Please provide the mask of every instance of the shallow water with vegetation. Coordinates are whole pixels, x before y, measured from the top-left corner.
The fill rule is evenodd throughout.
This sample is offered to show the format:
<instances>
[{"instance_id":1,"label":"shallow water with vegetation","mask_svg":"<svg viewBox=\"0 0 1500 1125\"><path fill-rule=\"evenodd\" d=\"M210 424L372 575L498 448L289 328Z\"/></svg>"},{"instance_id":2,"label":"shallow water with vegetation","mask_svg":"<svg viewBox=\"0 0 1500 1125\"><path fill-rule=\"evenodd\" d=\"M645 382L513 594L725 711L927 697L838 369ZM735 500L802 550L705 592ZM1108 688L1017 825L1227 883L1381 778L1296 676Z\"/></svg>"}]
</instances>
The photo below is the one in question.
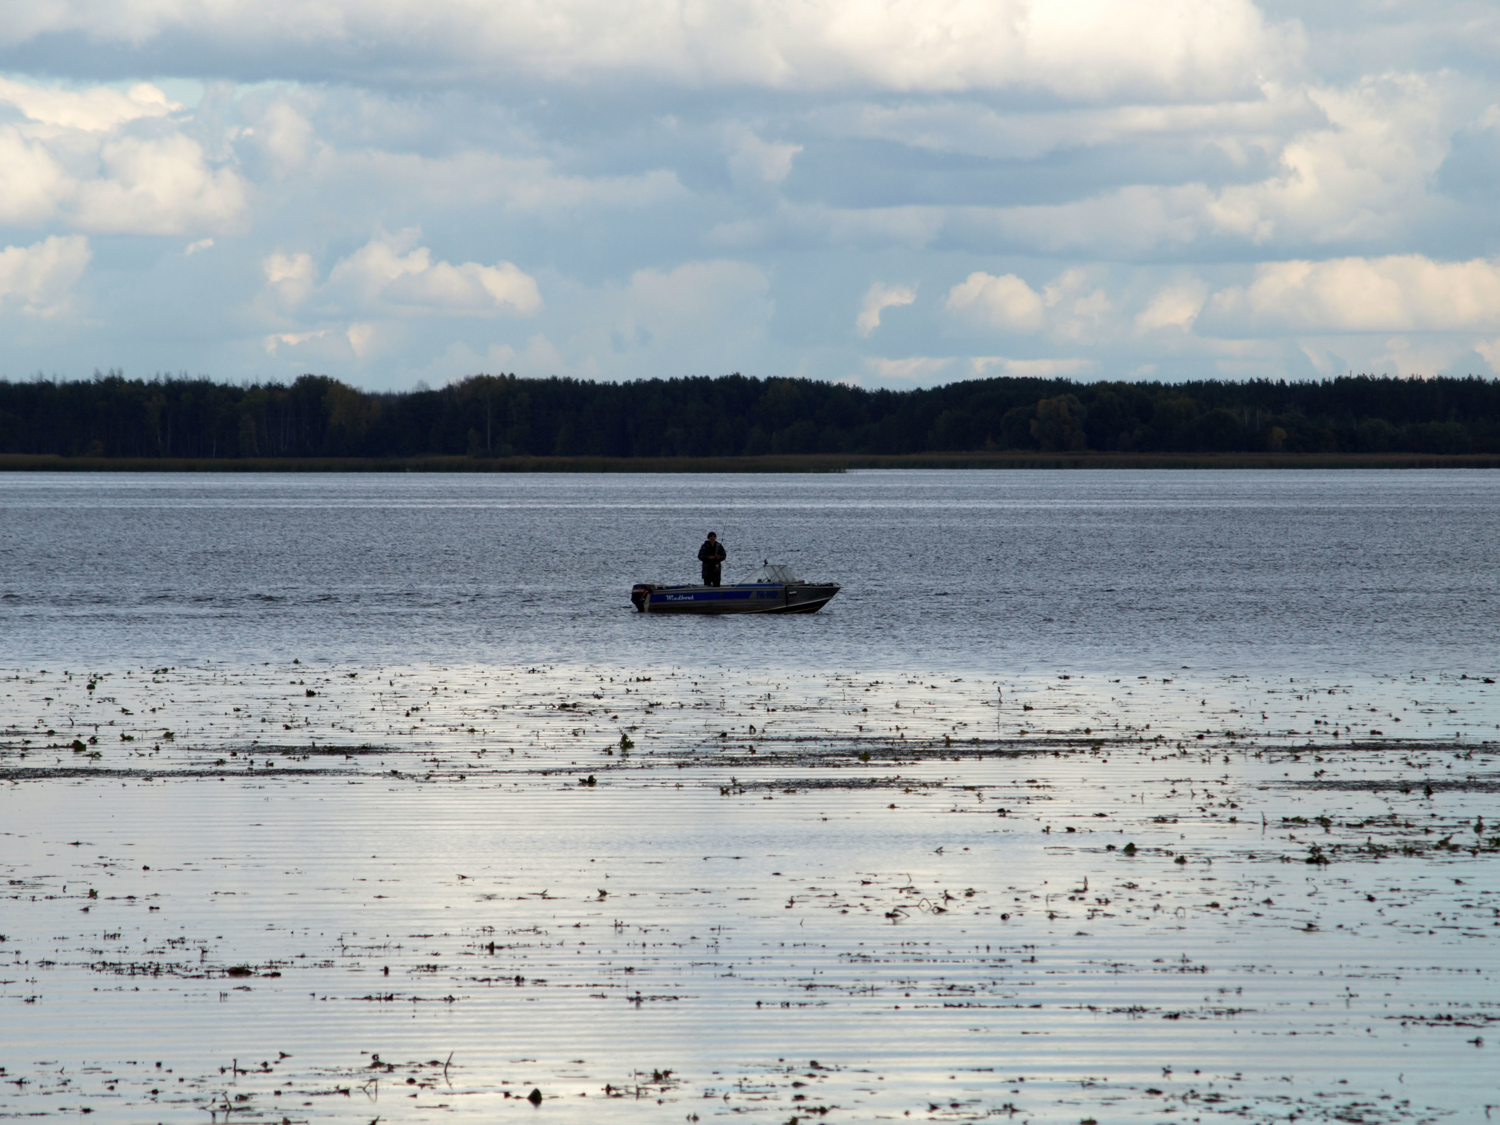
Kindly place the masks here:
<instances>
[{"instance_id":1,"label":"shallow water with vegetation","mask_svg":"<svg viewBox=\"0 0 1500 1125\"><path fill-rule=\"evenodd\" d=\"M0 745L0 1115L149 1121L486 1120L533 1113L562 1121L1482 1120L1500 1106L1493 1059L1500 1016L1500 720L1492 639L1496 485L1489 474L1111 477L1085 486L1048 474L861 474L829 480L548 480L6 480ZM803 619L653 619L630 610L629 580L682 577L707 520L742 552L751 542L847 589L824 613Z\"/></svg>"}]
</instances>

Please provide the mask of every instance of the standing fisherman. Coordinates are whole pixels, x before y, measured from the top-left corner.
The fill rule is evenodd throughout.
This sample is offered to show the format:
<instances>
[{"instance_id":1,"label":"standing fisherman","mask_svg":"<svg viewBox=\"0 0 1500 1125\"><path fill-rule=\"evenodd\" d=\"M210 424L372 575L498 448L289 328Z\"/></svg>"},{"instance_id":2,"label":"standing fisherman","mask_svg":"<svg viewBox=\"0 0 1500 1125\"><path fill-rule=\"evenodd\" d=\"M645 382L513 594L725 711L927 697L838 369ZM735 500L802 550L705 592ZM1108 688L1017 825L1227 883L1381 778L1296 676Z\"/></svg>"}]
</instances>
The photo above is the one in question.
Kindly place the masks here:
<instances>
[{"instance_id":1,"label":"standing fisherman","mask_svg":"<svg viewBox=\"0 0 1500 1125\"><path fill-rule=\"evenodd\" d=\"M721 565L727 556L725 548L718 542L715 532L709 532L697 555L702 565L702 583L706 586L718 587L721 583Z\"/></svg>"}]
</instances>

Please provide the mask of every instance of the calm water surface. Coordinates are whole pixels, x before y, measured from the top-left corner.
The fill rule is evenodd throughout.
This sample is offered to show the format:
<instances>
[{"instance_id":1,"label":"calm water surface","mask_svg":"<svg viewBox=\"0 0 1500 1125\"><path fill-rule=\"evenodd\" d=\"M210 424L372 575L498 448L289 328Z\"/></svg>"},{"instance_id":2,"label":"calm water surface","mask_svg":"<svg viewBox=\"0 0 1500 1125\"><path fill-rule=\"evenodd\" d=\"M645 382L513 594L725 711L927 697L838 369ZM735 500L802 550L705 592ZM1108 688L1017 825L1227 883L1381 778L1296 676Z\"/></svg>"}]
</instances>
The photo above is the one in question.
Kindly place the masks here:
<instances>
[{"instance_id":1,"label":"calm water surface","mask_svg":"<svg viewBox=\"0 0 1500 1125\"><path fill-rule=\"evenodd\" d=\"M0 1118L146 1122L798 1122L1487 1122L1500 1105L1500 662L1496 651L1500 473L989 473L786 476L0 476ZM827 611L807 617L676 619L635 614L631 583L693 579L697 544L711 528L727 541L732 575L770 558L845 586Z\"/></svg>"},{"instance_id":2,"label":"calm water surface","mask_svg":"<svg viewBox=\"0 0 1500 1125\"><path fill-rule=\"evenodd\" d=\"M1500 472L873 472L823 476L11 475L0 477L0 636L11 664L267 659L296 655L350 661L636 661L764 667L901 667L987 670L1172 668L1404 670L1455 666L1492 653L1497 620ZM637 621L626 598L633 581L694 581L696 547L711 528L728 544L730 576L767 558L792 562L806 578L836 580L846 588L827 611L809 619L733 621Z\"/></svg>"}]
</instances>

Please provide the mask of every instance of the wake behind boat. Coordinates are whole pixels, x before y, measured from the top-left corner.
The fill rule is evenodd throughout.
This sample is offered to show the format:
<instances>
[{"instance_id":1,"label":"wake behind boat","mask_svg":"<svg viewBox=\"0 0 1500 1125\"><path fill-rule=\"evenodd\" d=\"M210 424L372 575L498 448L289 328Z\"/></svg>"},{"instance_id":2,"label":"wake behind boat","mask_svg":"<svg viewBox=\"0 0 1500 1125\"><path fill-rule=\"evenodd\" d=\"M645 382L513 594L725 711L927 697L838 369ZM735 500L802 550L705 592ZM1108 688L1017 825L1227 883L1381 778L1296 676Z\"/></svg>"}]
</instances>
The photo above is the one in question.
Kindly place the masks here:
<instances>
[{"instance_id":1,"label":"wake behind boat","mask_svg":"<svg viewBox=\"0 0 1500 1125\"><path fill-rule=\"evenodd\" d=\"M767 562L737 583L725 586L636 584L631 590L631 600L639 612L716 614L731 613L815 613L840 591L840 585L829 583L802 582L794 575L789 565Z\"/></svg>"}]
</instances>

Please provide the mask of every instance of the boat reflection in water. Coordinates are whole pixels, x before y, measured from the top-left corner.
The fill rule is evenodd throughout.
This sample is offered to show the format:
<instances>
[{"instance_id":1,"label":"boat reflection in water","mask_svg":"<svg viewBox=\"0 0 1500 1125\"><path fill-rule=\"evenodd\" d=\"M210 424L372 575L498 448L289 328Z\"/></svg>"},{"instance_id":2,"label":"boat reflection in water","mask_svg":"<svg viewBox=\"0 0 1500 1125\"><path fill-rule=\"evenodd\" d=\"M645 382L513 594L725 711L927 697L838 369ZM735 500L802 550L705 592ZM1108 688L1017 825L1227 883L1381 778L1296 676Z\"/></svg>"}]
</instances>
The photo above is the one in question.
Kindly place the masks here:
<instances>
[{"instance_id":1,"label":"boat reflection in water","mask_svg":"<svg viewBox=\"0 0 1500 1125\"><path fill-rule=\"evenodd\" d=\"M631 590L631 601L640 612L713 614L736 613L815 613L838 593L841 587L832 583L804 582L797 579L788 565L767 563L736 583L722 586L636 584Z\"/></svg>"}]
</instances>

